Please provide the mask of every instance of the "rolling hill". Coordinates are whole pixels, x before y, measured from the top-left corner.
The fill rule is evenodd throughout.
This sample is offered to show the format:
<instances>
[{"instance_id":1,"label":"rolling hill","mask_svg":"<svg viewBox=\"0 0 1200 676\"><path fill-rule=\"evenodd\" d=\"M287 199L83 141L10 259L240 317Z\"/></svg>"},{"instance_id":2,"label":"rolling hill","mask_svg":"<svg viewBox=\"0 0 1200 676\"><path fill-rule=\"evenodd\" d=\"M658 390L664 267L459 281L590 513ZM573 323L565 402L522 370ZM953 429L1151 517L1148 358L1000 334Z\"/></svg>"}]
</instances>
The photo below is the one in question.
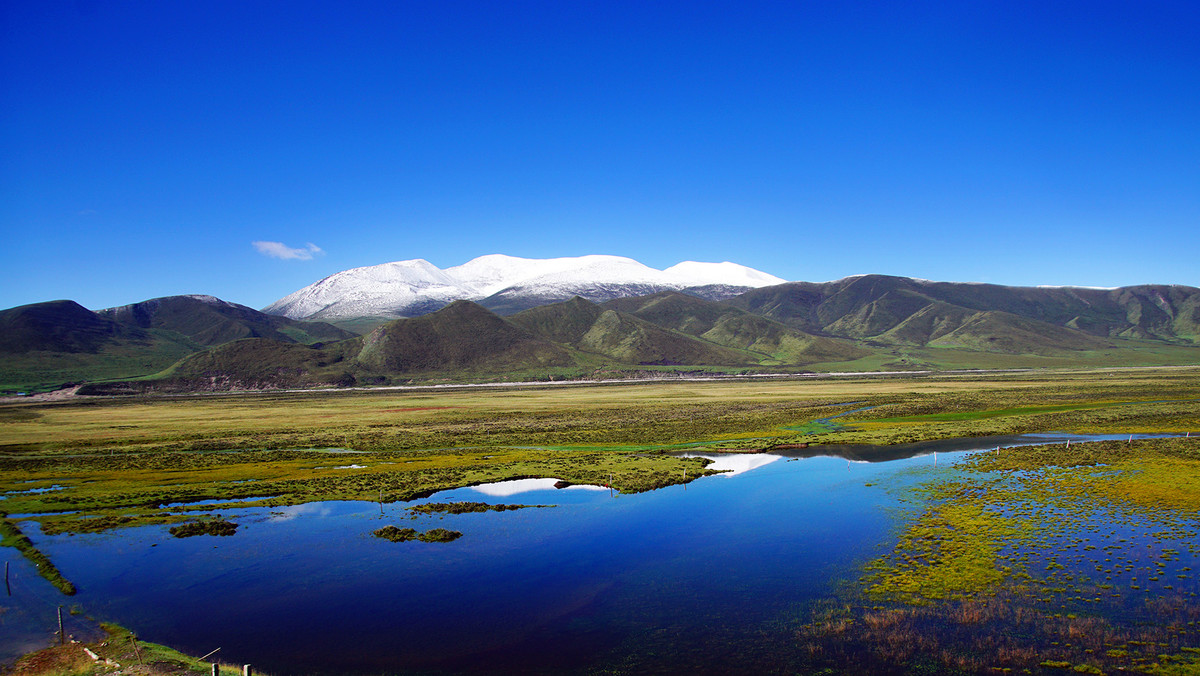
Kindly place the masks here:
<instances>
[{"instance_id":1,"label":"rolling hill","mask_svg":"<svg viewBox=\"0 0 1200 676\"><path fill-rule=\"evenodd\" d=\"M1076 333L1099 338L1149 339L1181 344L1200 343L1200 289L1185 286L1151 285L1106 289L1067 287L1013 287L985 284L945 283L879 275L866 275L820 284L798 282L751 290L729 301L733 306L805 331L898 344L931 344L960 329L963 341L984 348L980 342L966 339L966 334L979 330L1028 335L1029 339L1004 342L1006 351L1020 350L1040 344L1042 348L1087 349L1101 345L1079 338ZM1000 313L985 318L977 313ZM1069 332L1051 330L1051 325Z\"/></svg>"},{"instance_id":2,"label":"rolling hill","mask_svg":"<svg viewBox=\"0 0 1200 676\"><path fill-rule=\"evenodd\" d=\"M300 322L206 296L167 297L94 313L68 300L36 304L0 312L0 390L47 388L66 382L138 379L138 385L91 386L94 392L364 385L414 382L588 377L659 370L721 371L874 370L1176 364L1200 364L1200 288L1154 284L1116 289L1038 288L936 282L867 274L822 284L799 282L756 288L724 301L700 298L687 289L670 289L635 297L619 295L600 304L579 296L502 315L475 302L457 299L421 316L384 321L362 337L321 322ZM514 261L484 257L470 274L480 288L503 283ZM721 271L732 280L737 270Z\"/></svg>"},{"instance_id":3,"label":"rolling hill","mask_svg":"<svg viewBox=\"0 0 1200 676\"><path fill-rule=\"evenodd\" d=\"M568 301L534 308L508 317L509 322L548 340L567 345L581 351L605 356L619 363L634 365L755 365L761 360L754 355L700 339L613 309L607 309L580 297L576 297Z\"/></svg>"},{"instance_id":4,"label":"rolling hill","mask_svg":"<svg viewBox=\"0 0 1200 676\"><path fill-rule=\"evenodd\" d=\"M643 297L619 299L607 302L604 307L619 309L652 323L684 333L714 344L758 355L758 362L799 365L820 362L853 360L870 353L848 341L812 335L729 305L674 292L664 292Z\"/></svg>"},{"instance_id":5,"label":"rolling hill","mask_svg":"<svg viewBox=\"0 0 1200 676\"><path fill-rule=\"evenodd\" d=\"M383 374L404 374L451 370L480 371L492 372L552 366L571 366L575 362L566 349L554 343L536 337L470 301L457 301L434 313L417 318L396 320L380 326L362 339L362 348L357 357L358 363L367 371Z\"/></svg>"},{"instance_id":6,"label":"rolling hill","mask_svg":"<svg viewBox=\"0 0 1200 676\"><path fill-rule=\"evenodd\" d=\"M100 310L96 314L128 326L163 329L177 332L204 346L212 346L246 338L266 338L283 342L308 344L342 340L354 337L353 333L323 322L303 322L276 315L270 315L245 306L204 295L188 295L158 298L124 306Z\"/></svg>"}]
</instances>

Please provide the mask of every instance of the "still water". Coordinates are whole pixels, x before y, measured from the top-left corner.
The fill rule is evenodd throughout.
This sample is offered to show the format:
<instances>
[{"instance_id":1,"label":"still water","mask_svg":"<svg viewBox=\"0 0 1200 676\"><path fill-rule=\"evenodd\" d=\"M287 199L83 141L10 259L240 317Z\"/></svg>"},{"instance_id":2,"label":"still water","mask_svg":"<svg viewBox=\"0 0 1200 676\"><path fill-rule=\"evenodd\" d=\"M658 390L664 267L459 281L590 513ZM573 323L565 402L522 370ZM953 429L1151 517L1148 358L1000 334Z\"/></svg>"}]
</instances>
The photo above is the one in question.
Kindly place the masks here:
<instances>
[{"instance_id":1,"label":"still water","mask_svg":"<svg viewBox=\"0 0 1200 676\"><path fill-rule=\"evenodd\" d=\"M446 491L413 503L319 502L290 508L225 510L221 515L240 524L236 536L175 539L164 526L127 529L106 534L44 537L30 523L26 531L81 592L73 598L58 597L25 578L26 599L8 598L8 607L74 604L89 616L129 626L139 637L201 655L220 647L218 658L273 674L495 673L631 671L785 671L795 664L794 629L811 600L829 597L864 561L883 551L896 527L904 487L918 483L968 451L1047 439L1004 437L911 445L882 452L861 447L816 448L785 455L711 456L726 473L643 494L623 495L596 487L553 488L553 480L526 480ZM451 500L553 506L545 508L412 518L406 506ZM391 542L371 536L372 531L388 524L425 530L439 526L464 533L453 543ZM0 615L0 627L16 629L20 617L40 615L27 610ZM20 631L0 636L8 660ZM833 450L843 457L814 455Z\"/></svg>"}]
</instances>

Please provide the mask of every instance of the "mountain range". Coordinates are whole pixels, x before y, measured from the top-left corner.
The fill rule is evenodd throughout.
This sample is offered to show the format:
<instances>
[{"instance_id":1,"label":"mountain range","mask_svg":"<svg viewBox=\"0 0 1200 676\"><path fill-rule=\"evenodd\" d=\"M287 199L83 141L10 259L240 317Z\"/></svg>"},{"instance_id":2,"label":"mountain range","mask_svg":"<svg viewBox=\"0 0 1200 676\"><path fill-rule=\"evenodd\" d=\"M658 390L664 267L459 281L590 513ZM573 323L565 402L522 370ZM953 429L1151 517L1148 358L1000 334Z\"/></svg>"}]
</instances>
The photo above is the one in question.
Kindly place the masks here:
<instances>
[{"instance_id":1,"label":"mountain range","mask_svg":"<svg viewBox=\"0 0 1200 676\"><path fill-rule=\"evenodd\" d=\"M478 257L466 263L443 270L422 259L395 262L338 272L264 307L265 312L295 319L339 320L375 317L390 319L427 314L457 300L471 300L502 315L578 296L594 302L671 290L685 292L713 300L729 298L750 289L786 282L781 278L730 262L718 263L683 262L660 271L629 258L603 255L548 259L529 259L496 254Z\"/></svg>"},{"instance_id":2,"label":"mountain range","mask_svg":"<svg viewBox=\"0 0 1200 676\"><path fill-rule=\"evenodd\" d=\"M344 271L281 299L262 312L209 296L175 296L92 312L70 301L53 301L0 311L0 390L46 389L70 382L89 381L92 392L367 385L396 383L621 376L649 371L699 370L731 373L812 370L866 370L1200 363L1200 288L1175 285L1147 285L1107 289L951 283L881 275L861 275L826 283L789 282L734 264L681 263L661 272L622 257L596 256L542 261L487 255L443 271L421 260Z\"/></svg>"}]
</instances>

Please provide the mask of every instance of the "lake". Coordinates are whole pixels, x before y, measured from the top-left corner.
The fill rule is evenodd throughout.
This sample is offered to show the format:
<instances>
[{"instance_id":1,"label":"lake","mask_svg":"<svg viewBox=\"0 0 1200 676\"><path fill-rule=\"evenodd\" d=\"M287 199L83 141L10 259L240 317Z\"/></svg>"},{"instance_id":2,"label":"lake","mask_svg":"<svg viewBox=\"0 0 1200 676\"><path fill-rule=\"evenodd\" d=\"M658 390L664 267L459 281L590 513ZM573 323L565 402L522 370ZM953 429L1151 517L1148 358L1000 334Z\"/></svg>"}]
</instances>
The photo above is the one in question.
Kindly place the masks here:
<instances>
[{"instance_id":1,"label":"lake","mask_svg":"<svg viewBox=\"0 0 1200 676\"><path fill-rule=\"evenodd\" d=\"M128 626L142 639L166 644L198 656L220 647L217 658L275 674L658 672L789 672L803 662L795 631L813 601L828 598L857 576L861 565L890 547L904 511L904 489L925 480L969 451L1023 443L1092 439L1096 436L1034 435L912 444L901 447L814 447L789 453L709 456L728 473L642 494L622 495L600 487L553 488L553 480L529 480L457 489L409 503L321 502L292 507L226 510L220 514L240 525L234 537L173 538L164 526L127 529L94 535L44 537L27 521L26 532L81 591L69 599L31 575L29 562L12 555L20 583L4 605L3 660L46 637L56 604L77 605L86 615ZM418 503L455 501L555 506L512 511L412 517L406 508ZM453 543L389 542L371 534L388 524L420 531L441 527L464 533ZM72 618L69 630L84 631L86 626Z\"/></svg>"}]
</instances>

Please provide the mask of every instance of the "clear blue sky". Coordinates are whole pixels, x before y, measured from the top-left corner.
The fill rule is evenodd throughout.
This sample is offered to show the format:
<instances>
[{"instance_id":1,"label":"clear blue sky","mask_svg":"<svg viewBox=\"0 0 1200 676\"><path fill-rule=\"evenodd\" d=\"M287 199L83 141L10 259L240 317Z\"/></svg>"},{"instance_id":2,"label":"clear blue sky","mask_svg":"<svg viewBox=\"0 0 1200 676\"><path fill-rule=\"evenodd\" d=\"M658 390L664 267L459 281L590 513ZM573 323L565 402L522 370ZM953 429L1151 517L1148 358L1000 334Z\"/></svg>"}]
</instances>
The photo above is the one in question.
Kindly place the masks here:
<instances>
[{"instance_id":1,"label":"clear blue sky","mask_svg":"<svg viewBox=\"0 0 1200 676\"><path fill-rule=\"evenodd\" d=\"M1200 284L1200 2L844 2L353 2L0 0L0 307L68 297L94 309L178 293L207 293L257 308L339 270L418 257L445 268L487 253L550 257L603 253L629 256L659 269L683 260L734 261L792 280L823 281L869 271L949 281L1109 286L1150 283ZM252 242L275 242L304 254L286 260L262 253Z\"/></svg>"}]
</instances>

